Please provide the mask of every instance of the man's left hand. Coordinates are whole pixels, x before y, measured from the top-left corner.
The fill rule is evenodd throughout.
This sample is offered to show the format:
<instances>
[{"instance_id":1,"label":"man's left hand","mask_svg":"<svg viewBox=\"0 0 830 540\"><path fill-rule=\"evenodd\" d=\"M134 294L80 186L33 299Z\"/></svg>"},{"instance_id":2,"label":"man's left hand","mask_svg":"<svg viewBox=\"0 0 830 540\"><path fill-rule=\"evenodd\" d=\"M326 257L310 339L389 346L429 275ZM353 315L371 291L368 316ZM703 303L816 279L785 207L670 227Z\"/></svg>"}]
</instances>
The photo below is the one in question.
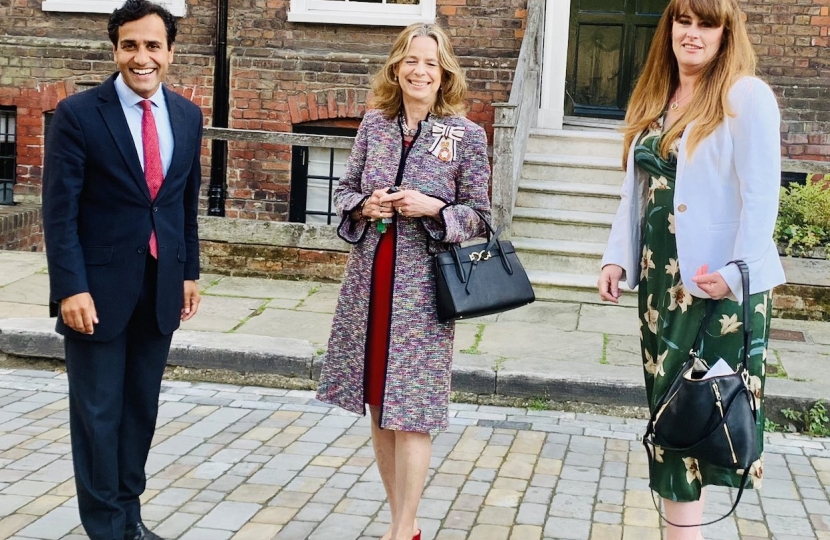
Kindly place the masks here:
<instances>
[{"instance_id":1,"label":"man's left hand","mask_svg":"<svg viewBox=\"0 0 830 540\"><path fill-rule=\"evenodd\" d=\"M181 320L186 321L193 317L196 313L201 299L197 283L195 280L184 280L184 304L181 313Z\"/></svg>"}]
</instances>

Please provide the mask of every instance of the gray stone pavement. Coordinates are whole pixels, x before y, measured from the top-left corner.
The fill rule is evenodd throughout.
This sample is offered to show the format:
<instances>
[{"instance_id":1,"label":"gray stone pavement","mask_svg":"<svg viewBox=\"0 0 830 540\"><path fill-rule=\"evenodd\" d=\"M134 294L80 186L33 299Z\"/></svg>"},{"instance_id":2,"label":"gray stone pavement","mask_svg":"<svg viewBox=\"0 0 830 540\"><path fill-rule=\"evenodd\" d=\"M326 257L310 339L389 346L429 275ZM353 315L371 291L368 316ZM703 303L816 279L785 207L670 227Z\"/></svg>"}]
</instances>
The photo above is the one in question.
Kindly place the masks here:
<instances>
[{"instance_id":1,"label":"gray stone pavement","mask_svg":"<svg viewBox=\"0 0 830 540\"><path fill-rule=\"evenodd\" d=\"M368 420L316 402L312 392L165 380L162 390L157 432L147 465L148 483L143 499L143 519L163 538L187 540L367 540L379 538L389 524L389 512L372 455ZM659 521L647 489L645 455L637 439L645 427L642 420L564 412L453 404L450 431L434 436L434 454L418 518L426 540L659 540ZM67 382L63 372L0 369L0 540L84 540L77 513L68 433ZM761 491L747 491L736 515L704 530L707 540L830 539L830 440L770 433L766 441L765 478ZM709 488L706 518L728 509L734 490Z\"/></svg>"},{"instance_id":2,"label":"gray stone pavement","mask_svg":"<svg viewBox=\"0 0 830 540\"><path fill-rule=\"evenodd\" d=\"M644 405L643 383L636 308L559 302L538 302L506 313L459 322L456 333L453 383L456 390L482 394L497 393L505 395L628 405ZM170 363L188 366L268 372L312 379L319 369L325 349L339 284L206 275L200 281L203 297L200 312L176 334ZM62 357L62 348L57 335L52 332L53 321L46 319L48 291L45 256L39 253L0 251L0 353L22 356ZM830 398L827 382L830 378L830 323L774 319L767 373L768 411L774 412L795 402Z\"/></svg>"}]
</instances>

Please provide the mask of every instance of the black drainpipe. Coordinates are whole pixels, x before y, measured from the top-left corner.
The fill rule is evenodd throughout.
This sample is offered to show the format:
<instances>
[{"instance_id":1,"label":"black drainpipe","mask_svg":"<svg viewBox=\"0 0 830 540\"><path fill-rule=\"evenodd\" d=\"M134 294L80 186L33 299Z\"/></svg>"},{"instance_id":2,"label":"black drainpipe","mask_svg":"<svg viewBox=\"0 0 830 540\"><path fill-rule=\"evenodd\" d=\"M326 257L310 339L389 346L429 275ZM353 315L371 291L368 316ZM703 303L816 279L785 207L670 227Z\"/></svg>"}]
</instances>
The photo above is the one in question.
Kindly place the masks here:
<instances>
[{"instance_id":1,"label":"black drainpipe","mask_svg":"<svg viewBox=\"0 0 830 540\"><path fill-rule=\"evenodd\" d=\"M229 74L227 52L228 0L217 0L217 18L214 85L213 90L213 127L228 128L229 106ZM225 189L227 170L227 140L212 139L210 183L208 193L208 214L214 216L225 216Z\"/></svg>"}]
</instances>

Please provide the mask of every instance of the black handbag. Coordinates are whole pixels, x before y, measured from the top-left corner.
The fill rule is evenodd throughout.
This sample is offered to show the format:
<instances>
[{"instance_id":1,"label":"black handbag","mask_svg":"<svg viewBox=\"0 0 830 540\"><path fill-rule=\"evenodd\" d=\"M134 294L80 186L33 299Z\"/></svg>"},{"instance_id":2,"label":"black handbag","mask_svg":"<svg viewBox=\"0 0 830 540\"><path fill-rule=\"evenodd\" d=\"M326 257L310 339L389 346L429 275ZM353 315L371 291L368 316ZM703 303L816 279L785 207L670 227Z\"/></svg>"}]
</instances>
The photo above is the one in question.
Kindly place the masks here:
<instances>
[{"instance_id":1,"label":"black handbag","mask_svg":"<svg viewBox=\"0 0 830 540\"><path fill-rule=\"evenodd\" d=\"M749 384L748 362L750 357L751 329L749 282L748 268L743 261L732 261L728 264L736 264L741 271L743 298L743 341L742 362L735 371L724 375L706 377L709 367L699 356L703 337L714 310L715 301L709 301L697 338L688 360L655 407L648 424L643 443L646 449L650 468L654 466L655 446L664 452L698 459L717 466L743 471L739 492L729 513L716 520L705 523L688 525L674 524L661 515L666 522L678 527L693 527L712 524L729 516L739 503L752 465L760 456L756 423L758 411Z\"/></svg>"},{"instance_id":2,"label":"black handbag","mask_svg":"<svg viewBox=\"0 0 830 540\"><path fill-rule=\"evenodd\" d=\"M438 318L442 322L465 318L477 317L509 310L531 303L535 300L535 295L528 277L519 260L511 242L499 240L501 228L494 232L491 225L483 215L479 215L486 225L488 233L488 241L464 247L453 245L449 250L435 255L436 296Z\"/></svg>"}]
</instances>

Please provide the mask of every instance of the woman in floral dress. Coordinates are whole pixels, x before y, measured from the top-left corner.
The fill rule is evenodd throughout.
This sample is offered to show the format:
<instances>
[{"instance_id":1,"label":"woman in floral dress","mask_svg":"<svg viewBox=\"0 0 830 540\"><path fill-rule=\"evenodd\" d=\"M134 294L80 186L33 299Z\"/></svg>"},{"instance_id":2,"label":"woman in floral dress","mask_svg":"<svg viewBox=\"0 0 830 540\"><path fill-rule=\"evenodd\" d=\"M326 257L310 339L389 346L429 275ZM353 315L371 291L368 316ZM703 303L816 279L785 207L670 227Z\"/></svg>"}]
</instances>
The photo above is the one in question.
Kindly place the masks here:
<instances>
[{"instance_id":1,"label":"woman in floral dress","mask_svg":"<svg viewBox=\"0 0 830 540\"><path fill-rule=\"evenodd\" d=\"M780 177L780 116L774 95L766 84L754 77L755 59L736 0L671 0L658 26L644 70L629 103L624 143L626 176L623 187L621 204L614 221L598 285L602 299L616 303L621 293L619 282L624 279L631 288L638 286L641 343L648 404L653 409L686 361L703 322L707 304L715 303L703 337L701 355L711 366L721 357L735 368L743 355L741 302L750 302L753 333L750 354L750 384L760 410L758 421L759 444L763 444L763 387L773 287L785 281L772 234L777 214ZM649 485L663 498L667 521L690 525L701 523L706 485L739 486L742 472L726 469L657 448ZM700 528L667 526L668 540L702 539ZM750 272L750 298L742 297L740 271L728 261L745 260ZM750 487L760 487L764 454L750 470Z\"/></svg>"}]
</instances>

